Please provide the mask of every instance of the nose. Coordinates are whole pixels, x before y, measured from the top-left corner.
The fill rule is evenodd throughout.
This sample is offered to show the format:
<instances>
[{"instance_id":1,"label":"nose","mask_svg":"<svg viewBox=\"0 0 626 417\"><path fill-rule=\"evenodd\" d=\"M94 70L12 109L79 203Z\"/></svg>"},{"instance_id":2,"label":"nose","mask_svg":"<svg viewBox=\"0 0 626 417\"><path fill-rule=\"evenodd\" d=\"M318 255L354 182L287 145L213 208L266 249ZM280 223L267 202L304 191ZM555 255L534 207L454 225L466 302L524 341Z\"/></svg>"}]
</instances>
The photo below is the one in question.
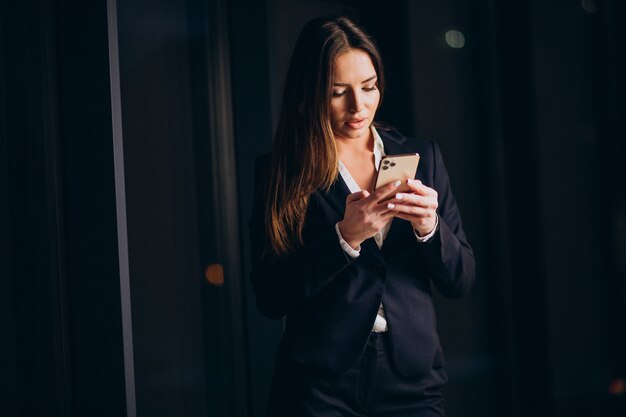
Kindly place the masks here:
<instances>
[{"instance_id":1,"label":"nose","mask_svg":"<svg viewBox=\"0 0 626 417\"><path fill-rule=\"evenodd\" d=\"M359 113L363 108L363 98L359 93L359 91L355 91L351 96L351 100L349 104L349 111L352 113Z\"/></svg>"}]
</instances>

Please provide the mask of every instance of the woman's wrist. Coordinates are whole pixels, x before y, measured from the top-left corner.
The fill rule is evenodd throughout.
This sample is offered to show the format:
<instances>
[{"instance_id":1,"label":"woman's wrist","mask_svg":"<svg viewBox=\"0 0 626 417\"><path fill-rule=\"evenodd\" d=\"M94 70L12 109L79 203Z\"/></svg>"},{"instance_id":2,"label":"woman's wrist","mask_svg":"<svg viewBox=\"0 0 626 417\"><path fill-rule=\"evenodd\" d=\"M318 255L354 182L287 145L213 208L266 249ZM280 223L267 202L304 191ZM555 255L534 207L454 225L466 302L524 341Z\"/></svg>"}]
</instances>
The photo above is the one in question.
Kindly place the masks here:
<instances>
[{"instance_id":1,"label":"woman's wrist","mask_svg":"<svg viewBox=\"0 0 626 417\"><path fill-rule=\"evenodd\" d=\"M338 228L342 238L349 246L356 250L358 250L362 241L352 236L348 233L346 233L346 230L342 226L342 222L340 221L337 225Z\"/></svg>"},{"instance_id":2,"label":"woman's wrist","mask_svg":"<svg viewBox=\"0 0 626 417\"><path fill-rule=\"evenodd\" d=\"M430 222L424 223L426 224L417 225L412 222L412 226L416 233L420 237L425 237L431 235L436 229L438 225L438 215L435 215L434 219Z\"/></svg>"}]
</instances>

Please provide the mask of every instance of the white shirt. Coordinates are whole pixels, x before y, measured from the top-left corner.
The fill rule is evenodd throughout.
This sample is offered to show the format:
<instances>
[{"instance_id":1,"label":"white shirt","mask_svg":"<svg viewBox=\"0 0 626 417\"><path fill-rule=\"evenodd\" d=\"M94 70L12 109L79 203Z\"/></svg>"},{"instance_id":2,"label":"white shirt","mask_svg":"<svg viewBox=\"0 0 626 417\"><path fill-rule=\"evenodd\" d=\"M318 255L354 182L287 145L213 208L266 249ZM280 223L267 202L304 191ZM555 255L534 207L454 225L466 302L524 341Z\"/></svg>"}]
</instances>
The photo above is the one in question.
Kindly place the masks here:
<instances>
[{"instance_id":1,"label":"white shirt","mask_svg":"<svg viewBox=\"0 0 626 417\"><path fill-rule=\"evenodd\" d=\"M382 140L373 125L370 128L374 137L374 145L373 149L375 170L378 171L381 159L386 155L384 151L384 145ZM352 194L362 190L360 188L340 159L338 165L339 173ZM384 332L388 330L387 323L385 317L383 304L381 303L372 331L377 332ZM352 248L343 238L341 234L337 222L335 229L338 236L341 247L347 254L353 258L357 258L360 254L360 246L356 249ZM373 237L379 249L382 247L393 221L391 220ZM428 235L421 237L414 231L416 238L419 242L426 242L435 234L438 224L438 217L435 226Z\"/></svg>"}]
</instances>

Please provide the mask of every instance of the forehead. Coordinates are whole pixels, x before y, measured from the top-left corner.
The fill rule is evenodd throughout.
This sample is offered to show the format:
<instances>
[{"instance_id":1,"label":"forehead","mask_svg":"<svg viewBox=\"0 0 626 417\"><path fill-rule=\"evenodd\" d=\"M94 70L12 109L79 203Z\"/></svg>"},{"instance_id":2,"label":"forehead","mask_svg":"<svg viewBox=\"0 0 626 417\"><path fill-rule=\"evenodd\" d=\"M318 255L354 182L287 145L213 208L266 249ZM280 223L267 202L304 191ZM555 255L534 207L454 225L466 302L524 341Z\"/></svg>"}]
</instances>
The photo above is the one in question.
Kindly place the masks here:
<instances>
[{"instance_id":1,"label":"forehead","mask_svg":"<svg viewBox=\"0 0 626 417\"><path fill-rule=\"evenodd\" d=\"M334 82L339 83L359 83L375 75L377 75L372 61L369 54L359 49L350 49L350 50L338 56L335 61L333 69L334 69Z\"/></svg>"}]
</instances>

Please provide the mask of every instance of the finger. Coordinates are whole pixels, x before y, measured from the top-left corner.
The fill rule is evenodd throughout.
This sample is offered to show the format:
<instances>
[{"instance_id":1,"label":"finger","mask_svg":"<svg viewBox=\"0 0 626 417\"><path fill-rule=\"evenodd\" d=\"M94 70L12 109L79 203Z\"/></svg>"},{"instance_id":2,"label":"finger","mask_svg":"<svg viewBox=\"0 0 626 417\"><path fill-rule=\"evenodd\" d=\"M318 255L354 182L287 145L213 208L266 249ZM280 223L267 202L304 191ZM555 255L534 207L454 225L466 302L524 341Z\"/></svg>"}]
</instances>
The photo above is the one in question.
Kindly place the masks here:
<instances>
[{"instance_id":1,"label":"finger","mask_svg":"<svg viewBox=\"0 0 626 417\"><path fill-rule=\"evenodd\" d=\"M391 209L393 209L394 204L391 204L391 206L385 202L383 203L377 204L373 206L370 208L370 212L374 213L379 215Z\"/></svg>"},{"instance_id":2,"label":"finger","mask_svg":"<svg viewBox=\"0 0 626 417\"><path fill-rule=\"evenodd\" d=\"M392 203L390 207L385 201L384 203L376 204L365 208L366 212L379 216L380 216L387 212L391 210L393 210L393 205Z\"/></svg>"},{"instance_id":3,"label":"finger","mask_svg":"<svg viewBox=\"0 0 626 417\"><path fill-rule=\"evenodd\" d=\"M393 208L397 213L409 215L416 218L429 217L435 214L433 210L417 206L400 204L394 204Z\"/></svg>"},{"instance_id":4,"label":"finger","mask_svg":"<svg viewBox=\"0 0 626 417\"><path fill-rule=\"evenodd\" d=\"M389 202L400 204L420 206L426 208L437 209L438 205L437 200L431 196L424 196L416 194L406 193L397 193L392 200L389 200Z\"/></svg>"},{"instance_id":5,"label":"finger","mask_svg":"<svg viewBox=\"0 0 626 417\"><path fill-rule=\"evenodd\" d=\"M435 190L425 185L419 180L412 179L408 179L407 184L412 191L421 195L435 195L437 194Z\"/></svg>"},{"instance_id":6,"label":"finger","mask_svg":"<svg viewBox=\"0 0 626 417\"><path fill-rule=\"evenodd\" d=\"M395 218L397 218L409 221L409 222L415 219L414 218L414 217L402 213L396 212L394 215Z\"/></svg>"},{"instance_id":7,"label":"finger","mask_svg":"<svg viewBox=\"0 0 626 417\"><path fill-rule=\"evenodd\" d=\"M376 190L371 196L373 202L377 203L387 198L395 192L396 190L402 183L399 179L398 181L393 182L382 187Z\"/></svg>"},{"instance_id":8,"label":"finger","mask_svg":"<svg viewBox=\"0 0 626 417\"><path fill-rule=\"evenodd\" d=\"M412 223L416 223L425 222L425 218L420 218L413 216L401 213L397 213L393 216L396 218L402 219L408 221Z\"/></svg>"},{"instance_id":9,"label":"finger","mask_svg":"<svg viewBox=\"0 0 626 417\"><path fill-rule=\"evenodd\" d=\"M392 203L388 203L390 204L381 205L379 209L378 216L383 218L386 219L394 217L397 212L395 210L395 205Z\"/></svg>"},{"instance_id":10,"label":"finger","mask_svg":"<svg viewBox=\"0 0 626 417\"><path fill-rule=\"evenodd\" d=\"M369 197L370 193L366 190L362 190L349 194L346 199L346 204L356 201L362 200L363 199Z\"/></svg>"},{"instance_id":11,"label":"finger","mask_svg":"<svg viewBox=\"0 0 626 417\"><path fill-rule=\"evenodd\" d=\"M436 221L432 219L416 219L411 217L407 215L397 214L396 217L409 221L412 225L414 229L418 231L421 236L423 236L433 231L436 225Z\"/></svg>"}]
</instances>

